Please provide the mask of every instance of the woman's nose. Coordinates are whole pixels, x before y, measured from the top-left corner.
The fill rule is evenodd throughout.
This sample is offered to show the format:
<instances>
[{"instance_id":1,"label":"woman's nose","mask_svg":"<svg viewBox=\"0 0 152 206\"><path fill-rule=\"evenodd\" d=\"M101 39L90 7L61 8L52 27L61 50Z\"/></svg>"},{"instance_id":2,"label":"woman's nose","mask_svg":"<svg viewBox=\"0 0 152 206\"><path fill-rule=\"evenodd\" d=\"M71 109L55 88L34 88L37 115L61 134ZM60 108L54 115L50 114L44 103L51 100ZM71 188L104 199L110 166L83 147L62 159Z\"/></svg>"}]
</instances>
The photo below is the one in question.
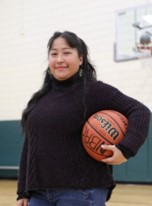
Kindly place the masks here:
<instances>
[{"instance_id":1,"label":"woman's nose","mask_svg":"<svg viewBox=\"0 0 152 206\"><path fill-rule=\"evenodd\" d=\"M63 56L62 55L58 55L57 58L57 62L63 62Z\"/></svg>"}]
</instances>

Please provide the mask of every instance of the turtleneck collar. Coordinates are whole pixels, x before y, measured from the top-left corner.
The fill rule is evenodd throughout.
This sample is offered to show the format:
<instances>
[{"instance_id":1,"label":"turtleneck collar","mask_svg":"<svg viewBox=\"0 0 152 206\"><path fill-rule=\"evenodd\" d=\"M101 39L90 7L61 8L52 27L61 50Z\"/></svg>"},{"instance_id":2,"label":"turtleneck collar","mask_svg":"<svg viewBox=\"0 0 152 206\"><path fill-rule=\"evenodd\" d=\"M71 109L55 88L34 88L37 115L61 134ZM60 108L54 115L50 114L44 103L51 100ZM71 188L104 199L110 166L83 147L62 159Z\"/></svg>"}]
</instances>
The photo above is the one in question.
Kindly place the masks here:
<instances>
[{"instance_id":1,"label":"turtleneck collar","mask_svg":"<svg viewBox=\"0 0 152 206\"><path fill-rule=\"evenodd\" d=\"M71 77L67 79L62 81L60 80L58 80L53 77L52 78L52 89L58 90L59 89L66 89L71 87L78 83L82 82L82 77L79 76L79 72L78 72Z\"/></svg>"}]
</instances>

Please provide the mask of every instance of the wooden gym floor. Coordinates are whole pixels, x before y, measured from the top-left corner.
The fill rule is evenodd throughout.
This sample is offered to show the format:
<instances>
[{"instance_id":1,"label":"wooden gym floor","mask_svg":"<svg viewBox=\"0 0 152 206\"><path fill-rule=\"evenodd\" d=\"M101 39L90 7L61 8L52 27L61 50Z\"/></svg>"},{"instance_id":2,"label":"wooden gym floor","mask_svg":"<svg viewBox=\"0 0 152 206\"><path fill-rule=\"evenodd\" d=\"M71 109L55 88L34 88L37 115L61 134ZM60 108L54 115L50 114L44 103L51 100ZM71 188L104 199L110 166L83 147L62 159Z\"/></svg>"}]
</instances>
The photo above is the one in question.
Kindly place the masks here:
<instances>
[{"instance_id":1,"label":"wooden gym floor","mask_svg":"<svg viewBox=\"0 0 152 206\"><path fill-rule=\"evenodd\" d=\"M107 204L107 206L152 206L152 185L142 185L122 184L117 184L117 186L114 191L111 199ZM15 180L0 180L0 206L16 206L16 189L17 181Z\"/></svg>"}]
</instances>

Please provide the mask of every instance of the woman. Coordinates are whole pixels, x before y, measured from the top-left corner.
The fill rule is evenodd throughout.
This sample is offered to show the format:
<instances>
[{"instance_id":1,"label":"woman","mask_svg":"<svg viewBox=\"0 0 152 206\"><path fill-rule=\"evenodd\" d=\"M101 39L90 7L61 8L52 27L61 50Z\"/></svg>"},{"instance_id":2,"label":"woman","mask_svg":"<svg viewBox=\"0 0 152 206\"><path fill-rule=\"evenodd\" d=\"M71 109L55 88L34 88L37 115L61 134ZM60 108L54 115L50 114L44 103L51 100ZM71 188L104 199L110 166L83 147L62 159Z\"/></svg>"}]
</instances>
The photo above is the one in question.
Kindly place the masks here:
<instances>
[{"instance_id":1,"label":"woman","mask_svg":"<svg viewBox=\"0 0 152 206\"><path fill-rule=\"evenodd\" d=\"M25 133L25 140L22 152L18 182L17 201L17 206L36 206L40 205L47 206L105 206L106 201L110 198L110 195L115 185L111 172L111 165L123 163L135 155L146 138L149 124L150 112L145 106L136 100L125 95L115 88L96 79L96 72L88 57L88 50L84 41L71 32L55 32L48 42L48 66L42 88L36 93L32 97L22 115L22 126ZM108 149L113 151L113 156L105 159L100 162L96 161L87 154L82 145L81 138L82 128L87 119L94 113L106 109L118 110L128 118L129 124L125 138L116 146L108 145L110 146L103 145L103 149Z\"/></svg>"}]
</instances>

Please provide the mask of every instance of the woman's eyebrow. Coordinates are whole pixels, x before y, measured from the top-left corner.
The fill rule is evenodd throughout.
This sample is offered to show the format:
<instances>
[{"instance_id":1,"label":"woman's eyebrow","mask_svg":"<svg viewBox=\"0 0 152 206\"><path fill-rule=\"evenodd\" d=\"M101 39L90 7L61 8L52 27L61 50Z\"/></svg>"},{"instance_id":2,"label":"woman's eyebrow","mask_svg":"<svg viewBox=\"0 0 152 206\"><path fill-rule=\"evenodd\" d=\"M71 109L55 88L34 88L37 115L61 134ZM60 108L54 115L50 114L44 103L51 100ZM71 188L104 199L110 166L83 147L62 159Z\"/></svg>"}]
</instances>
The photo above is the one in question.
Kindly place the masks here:
<instances>
[{"instance_id":1,"label":"woman's eyebrow","mask_svg":"<svg viewBox=\"0 0 152 206\"><path fill-rule=\"evenodd\" d=\"M71 49L73 48L70 47L66 47L62 48L62 50ZM51 51L53 50L54 51L59 50L56 48L52 48Z\"/></svg>"}]
</instances>

